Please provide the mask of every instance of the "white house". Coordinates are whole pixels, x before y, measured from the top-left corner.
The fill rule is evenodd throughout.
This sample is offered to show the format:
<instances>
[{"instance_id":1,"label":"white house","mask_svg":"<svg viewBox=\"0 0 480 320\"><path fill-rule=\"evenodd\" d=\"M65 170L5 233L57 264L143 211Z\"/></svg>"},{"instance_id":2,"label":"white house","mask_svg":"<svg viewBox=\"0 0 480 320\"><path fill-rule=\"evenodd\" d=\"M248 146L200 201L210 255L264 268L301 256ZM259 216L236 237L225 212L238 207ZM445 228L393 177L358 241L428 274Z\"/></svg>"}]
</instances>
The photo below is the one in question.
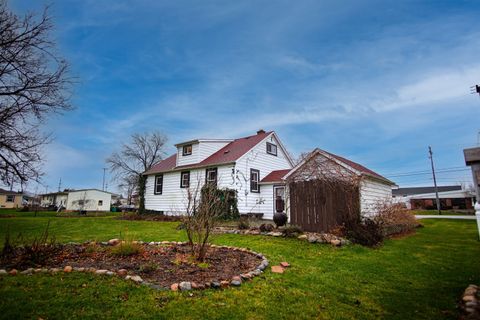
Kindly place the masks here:
<instances>
[{"instance_id":1,"label":"white house","mask_svg":"<svg viewBox=\"0 0 480 320\"><path fill-rule=\"evenodd\" d=\"M280 140L275 132L267 132L260 130L254 135L238 139L199 139L176 144L177 152L173 155L158 163L143 174L148 175L145 198L145 207L149 210L161 211L167 214L181 214L185 209L186 190L190 187L197 187L203 185L206 181L216 183L219 188L229 188L237 191L238 201L238 207L240 214L263 214L264 219L272 219L274 211L274 184L261 184L262 179L273 171L293 168L293 162Z\"/></svg>"},{"instance_id":2,"label":"white house","mask_svg":"<svg viewBox=\"0 0 480 320\"><path fill-rule=\"evenodd\" d=\"M40 205L43 207L55 206L56 207L66 207L68 195L68 191L58 191L60 192L56 192L44 194L41 195L41 200Z\"/></svg>"},{"instance_id":3,"label":"white house","mask_svg":"<svg viewBox=\"0 0 480 320\"><path fill-rule=\"evenodd\" d=\"M103 191L96 189L85 189L79 190L69 191L67 200L66 205L66 210L71 211L77 211L81 210L90 211L110 211L111 199L112 194L108 192Z\"/></svg>"},{"instance_id":4,"label":"white house","mask_svg":"<svg viewBox=\"0 0 480 320\"><path fill-rule=\"evenodd\" d=\"M198 139L176 144L177 152L173 155L158 163L144 173L147 177L147 181L145 197L145 206L147 210L155 210L166 214L179 215L185 211L187 188L198 188L208 181L214 183L220 188L229 188L237 191L238 199L238 207L240 214L259 214L265 219L272 219L275 212L284 212L289 210L285 198L288 194L285 179L292 171L298 169L302 163L294 168L294 164L288 153L275 132L266 132L261 130L255 135L233 140L217 139ZM369 213L370 207L378 200L391 199L391 187L394 183L359 164L317 149L309 155L313 157L322 156L331 157L344 168L362 176L361 198L362 202L362 212Z\"/></svg>"}]
</instances>

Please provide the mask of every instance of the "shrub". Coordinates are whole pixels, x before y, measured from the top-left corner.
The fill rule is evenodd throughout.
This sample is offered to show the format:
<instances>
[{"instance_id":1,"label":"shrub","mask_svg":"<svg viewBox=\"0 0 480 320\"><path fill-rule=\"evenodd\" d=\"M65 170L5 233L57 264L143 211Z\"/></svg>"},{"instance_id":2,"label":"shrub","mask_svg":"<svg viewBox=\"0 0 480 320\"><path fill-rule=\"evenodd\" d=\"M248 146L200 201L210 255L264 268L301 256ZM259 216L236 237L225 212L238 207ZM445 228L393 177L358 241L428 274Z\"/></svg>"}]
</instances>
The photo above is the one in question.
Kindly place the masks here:
<instances>
[{"instance_id":1,"label":"shrub","mask_svg":"<svg viewBox=\"0 0 480 320\"><path fill-rule=\"evenodd\" d=\"M366 218L362 219L358 218L351 218L345 222L344 227L344 234L351 242L366 246L371 247L377 246L383 242L384 236L381 225L372 219Z\"/></svg>"},{"instance_id":2,"label":"shrub","mask_svg":"<svg viewBox=\"0 0 480 320\"><path fill-rule=\"evenodd\" d=\"M246 217L241 217L238 222L238 224L237 226L239 230L246 230L250 228L250 222L248 218Z\"/></svg>"},{"instance_id":3,"label":"shrub","mask_svg":"<svg viewBox=\"0 0 480 320\"><path fill-rule=\"evenodd\" d=\"M261 232L270 232L274 230L274 226L272 224L268 224L268 223L266 224L261 224L259 228Z\"/></svg>"},{"instance_id":4,"label":"shrub","mask_svg":"<svg viewBox=\"0 0 480 320\"><path fill-rule=\"evenodd\" d=\"M122 242L116 246L112 247L111 252L113 255L122 256L130 256L138 254L142 252L144 248L140 245L131 241L125 241L123 242Z\"/></svg>"},{"instance_id":5,"label":"shrub","mask_svg":"<svg viewBox=\"0 0 480 320\"><path fill-rule=\"evenodd\" d=\"M283 235L286 237L297 237L304 232L303 231L301 228L301 227L295 225L291 225L286 227L283 229Z\"/></svg>"},{"instance_id":6,"label":"shrub","mask_svg":"<svg viewBox=\"0 0 480 320\"><path fill-rule=\"evenodd\" d=\"M377 215L373 218L375 222L381 226L384 236L389 236L397 234L410 232L414 230L419 224L414 216L401 204L394 204L387 202L382 202L377 205L376 212L377 210Z\"/></svg>"}]
</instances>

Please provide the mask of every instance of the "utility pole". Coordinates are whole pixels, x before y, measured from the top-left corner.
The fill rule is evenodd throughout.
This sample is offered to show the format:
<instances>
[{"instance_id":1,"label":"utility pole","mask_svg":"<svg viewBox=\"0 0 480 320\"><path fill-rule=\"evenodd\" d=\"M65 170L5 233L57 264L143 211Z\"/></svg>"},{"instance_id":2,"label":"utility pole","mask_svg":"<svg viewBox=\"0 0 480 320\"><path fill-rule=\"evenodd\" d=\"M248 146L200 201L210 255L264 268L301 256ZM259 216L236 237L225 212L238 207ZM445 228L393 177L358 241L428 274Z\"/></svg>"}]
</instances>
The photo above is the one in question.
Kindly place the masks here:
<instances>
[{"instance_id":1,"label":"utility pole","mask_svg":"<svg viewBox=\"0 0 480 320\"><path fill-rule=\"evenodd\" d=\"M61 177L59 180L58 188L58 192L62 191L61 190Z\"/></svg>"},{"instance_id":2,"label":"utility pole","mask_svg":"<svg viewBox=\"0 0 480 320\"><path fill-rule=\"evenodd\" d=\"M429 157L431 161L432 174L433 176L434 186L436 197L436 203L438 214L441 215L441 207L439 198L438 194L438 190L437 186L435 173L434 166L433 157L433 153L430 145L429 148Z\"/></svg>"},{"instance_id":3,"label":"utility pole","mask_svg":"<svg viewBox=\"0 0 480 320\"><path fill-rule=\"evenodd\" d=\"M105 177L106 169L108 168L103 168L103 176L102 187L102 191L105 191Z\"/></svg>"}]
</instances>

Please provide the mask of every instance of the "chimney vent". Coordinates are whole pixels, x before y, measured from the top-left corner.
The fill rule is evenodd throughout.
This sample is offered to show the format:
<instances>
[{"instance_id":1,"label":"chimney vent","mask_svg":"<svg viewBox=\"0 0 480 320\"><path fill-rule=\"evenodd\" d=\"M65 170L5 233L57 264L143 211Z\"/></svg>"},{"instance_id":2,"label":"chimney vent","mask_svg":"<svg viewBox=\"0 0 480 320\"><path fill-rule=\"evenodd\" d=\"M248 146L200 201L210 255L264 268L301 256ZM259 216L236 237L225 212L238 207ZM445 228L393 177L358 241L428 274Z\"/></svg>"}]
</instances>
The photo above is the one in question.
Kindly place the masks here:
<instances>
[{"instance_id":1,"label":"chimney vent","mask_svg":"<svg viewBox=\"0 0 480 320\"><path fill-rule=\"evenodd\" d=\"M265 130L261 129L257 131L257 135L262 134L266 133L265 132Z\"/></svg>"}]
</instances>

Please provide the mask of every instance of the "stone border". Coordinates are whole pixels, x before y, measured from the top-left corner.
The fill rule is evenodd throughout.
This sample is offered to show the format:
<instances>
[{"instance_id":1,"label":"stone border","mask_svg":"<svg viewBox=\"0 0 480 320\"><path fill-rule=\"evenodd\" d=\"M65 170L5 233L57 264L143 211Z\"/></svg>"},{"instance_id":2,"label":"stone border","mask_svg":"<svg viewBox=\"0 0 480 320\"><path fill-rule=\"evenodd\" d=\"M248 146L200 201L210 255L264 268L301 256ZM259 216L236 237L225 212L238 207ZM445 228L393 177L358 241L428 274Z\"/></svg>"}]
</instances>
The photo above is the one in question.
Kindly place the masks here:
<instances>
[{"instance_id":1,"label":"stone border","mask_svg":"<svg viewBox=\"0 0 480 320\"><path fill-rule=\"evenodd\" d=\"M462 296L462 299L460 303L460 307L464 315L463 319L480 319L480 291L478 285L470 284L465 290Z\"/></svg>"},{"instance_id":2,"label":"stone border","mask_svg":"<svg viewBox=\"0 0 480 320\"><path fill-rule=\"evenodd\" d=\"M243 248L210 244L212 248L228 249L248 253L253 255L262 260L260 264L251 271L234 276L228 280L220 280L198 284L194 282L182 281L178 283L174 283L170 285L170 290L175 291L187 291L195 289L220 288L225 288L231 286L241 286L242 283L262 274L269 264L269 262L263 254ZM116 275L126 280L130 280L138 284L144 285L157 290L169 290L167 288L145 281L138 275L132 274L128 276L128 270L124 269L114 270L100 269L84 267L77 267L65 266L63 269L59 268L31 268L21 271L12 268L8 273L5 269L0 269L0 276L5 275L9 275L13 276L20 274L29 275L39 273L45 273L56 274L62 272L66 273L77 272L92 273L98 275L103 275L112 276ZM164 245L187 245L188 242L165 241L157 242L153 242L134 241L134 243L153 246ZM82 244L99 244L105 246L115 246L122 241L118 239L112 239L107 242L103 242L87 241ZM66 245L80 245L80 243L71 242Z\"/></svg>"},{"instance_id":3,"label":"stone border","mask_svg":"<svg viewBox=\"0 0 480 320\"><path fill-rule=\"evenodd\" d=\"M328 243L332 245L337 247L347 245L351 243L349 240L328 233L324 233L304 232L304 233L296 237L300 240L305 240L311 243ZM228 234L253 235L257 235L277 237L285 237L283 233L278 231L264 232L257 230L250 230L252 229L242 230L233 228L223 227L217 227L214 231L215 233Z\"/></svg>"}]
</instances>

